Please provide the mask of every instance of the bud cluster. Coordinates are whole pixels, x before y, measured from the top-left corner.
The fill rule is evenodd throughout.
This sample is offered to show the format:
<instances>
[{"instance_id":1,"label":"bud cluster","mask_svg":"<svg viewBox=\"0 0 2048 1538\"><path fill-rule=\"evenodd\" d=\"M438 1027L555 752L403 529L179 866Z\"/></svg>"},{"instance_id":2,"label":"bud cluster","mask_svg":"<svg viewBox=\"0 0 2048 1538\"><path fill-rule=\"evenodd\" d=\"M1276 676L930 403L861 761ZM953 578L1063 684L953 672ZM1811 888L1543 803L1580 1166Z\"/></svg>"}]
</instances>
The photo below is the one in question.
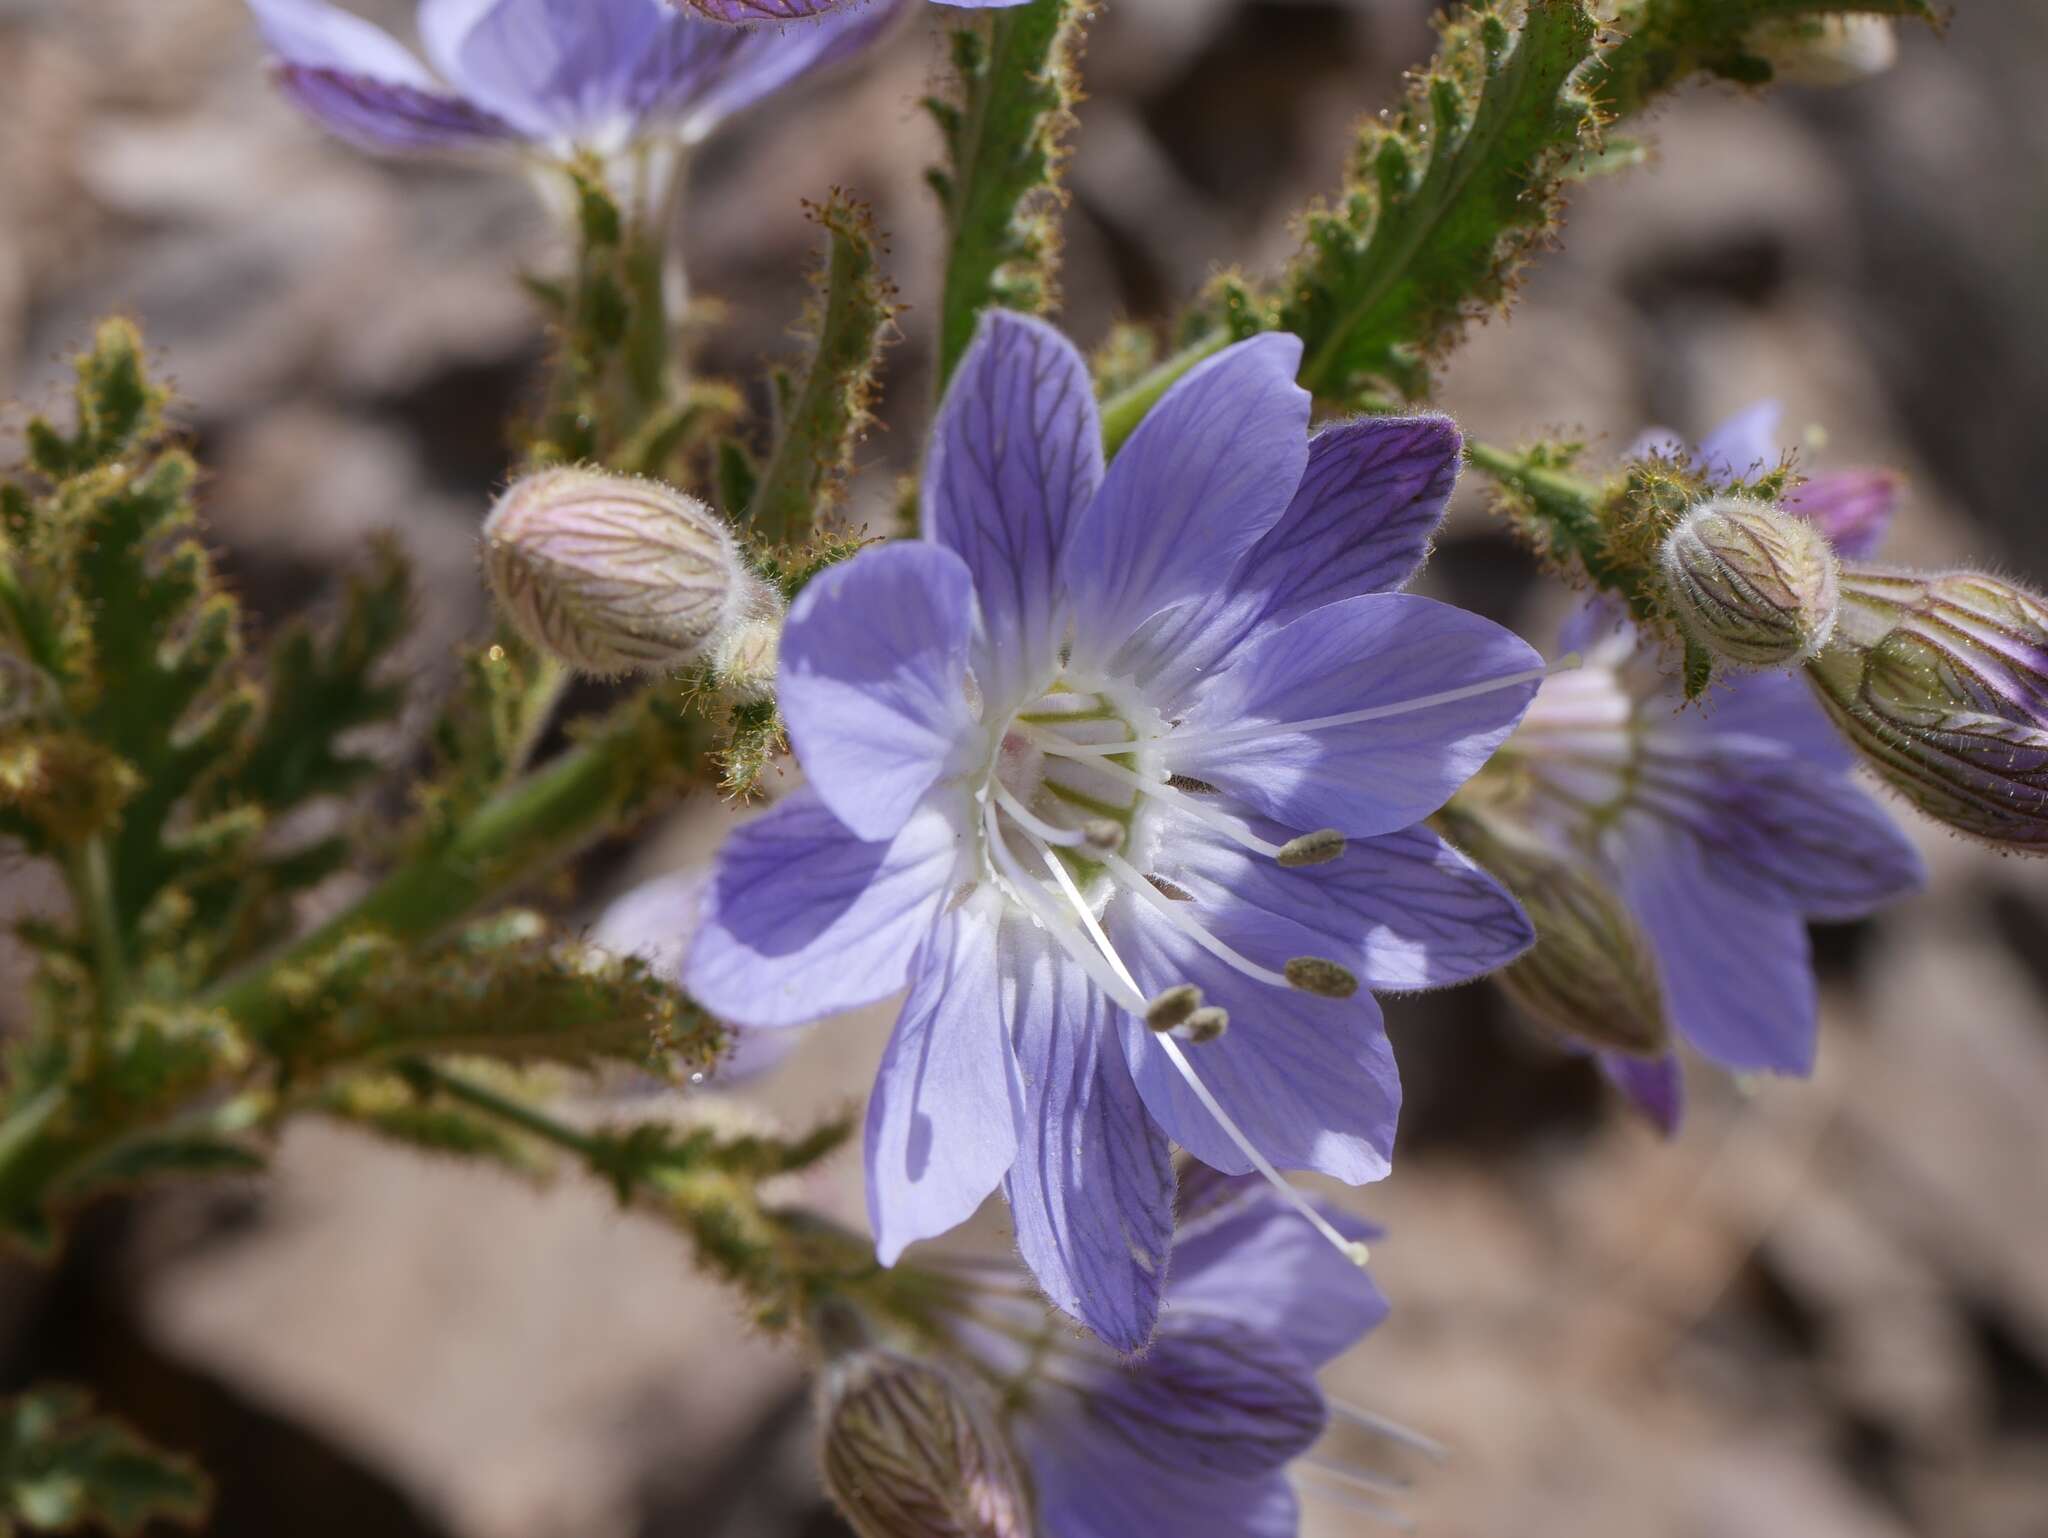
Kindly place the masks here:
<instances>
[{"instance_id":1,"label":"bud cluster","mask_svg":"<svg viewBox=\"0 0 2048 1538\"><path fill-rule=\"evenodd\" d=\"M781 606L775 594L749 570L729 527L709 506L658 483L578 468L558 468L527 475L503 492L483 527L485 570L505 615L531 644L575 669L600 676L682 669L707 660L741 689L756 689L773 677Z\"/></svg>"},{"instance_id":2,"label":"bud cluster","mask_svg":"<svg viewBox=\"0 0 2048 1538\"><path fill-rule=\"evenodd\" d=\"M1659 559L1668 592L1684 630L1714 655L1739 667L1790 667L1823 647L1837 620L1839 567L1827 539L1812 523L1765 503L1738 497L1712 499L1689 512L1666 539Z\"/></svg>"},{"instance_id":3,"label":"bud cluster","mask_svg":"<svg viewBox=\"0 0 2048 1538\"><path fill-rule=\"evenodd\" d=\"M1912 576L1851 570L1843 579L1843 620L1835 639L1807 667L1808 678L1838 727L1886 780L1920 810L1958 830L2017 851L2048 851L2048 601L2015 585L1976 572Z\"/></svg>"}]
</instances>

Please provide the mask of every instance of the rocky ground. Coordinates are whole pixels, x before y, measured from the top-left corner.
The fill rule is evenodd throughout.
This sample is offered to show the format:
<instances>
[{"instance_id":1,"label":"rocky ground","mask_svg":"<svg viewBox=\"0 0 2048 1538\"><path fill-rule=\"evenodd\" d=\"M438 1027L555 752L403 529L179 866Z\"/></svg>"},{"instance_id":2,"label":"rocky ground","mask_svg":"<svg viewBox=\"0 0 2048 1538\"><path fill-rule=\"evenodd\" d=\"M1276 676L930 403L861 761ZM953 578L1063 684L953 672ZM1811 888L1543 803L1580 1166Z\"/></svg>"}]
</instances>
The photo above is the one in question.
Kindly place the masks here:
<instances>
[{"instance_id":1,"label":"rocky ground","mask_svg":"<svg viewBox=\"0 0 2048 1538\"><path fill-rule=\"evenodd\" d=\"M1335 1371L1342 1391L1451 1445L1442 1467L1338 1439L1329 1450L1415 1479L1401 1507L1444 1538L2039 1538L2048 1508L2048 875L1929 833L1932 890L1872 924L1823 933L1825 1051L1815 1083L1707 1084L1683 1137L1664 1144L1605 1100L1586 1070L1533 1039L1485 989L1390 1005L1411 1089L1399 1175L1354 1200L1393 1231L1378 1252L1395 1319ZM287 1137L272 1180L102 1206L57 1270L0 1275L0 1383L71 1374L220 1473L219 1534L495 1538L792 1538L841 1532L815 1493L797 1364L745 1333L668 1235L571 1179L546 1188L418 1160L312 1124ZM272 97L237 0L0 0L0 398L42 403L94 315L136 313L182 390L217 541L258 615L277 618L325 597L375 528L401 532L432 596L415 664L429 693L449 643L480 622L473 530L506 461L502 421L533 383L540 343L513 272L551 260L550 229L516 176L371 163L319 137ZM1894 552L1928 563L1970 555L2048 581L2039 517L2048 394L2047 12L2028 0L1962 0L1946 41L1915 33L1894 76L1849 94L1690 92L1660 114L1655 164L1583 189L1562 248L1533 268L1512 320L1483 327L1451 368L1445 402L1471 430L1499 439L1562 425L1616 449L1649 420L1696 432L1756 396L1777 395L1825 464L1890 463L1912 477ZM1386 99L1428 43L1418 0L1108 0L1094 41L1071 215L1066 321L1087 342L1118 317L1155 318L1223 262L1266 270L1286 255L1289 213L1336 176L1349 122ZM910 304L863 483L877 498L919 440L936 223L917 176L931 149L913 101L936 65L921 25L865 75L833 81L737 124L700 157L687 239L698 292L727 302L710 363L738 377L785 348L812 242L797 200L843 184L873 199ZM870 1018L816 1033L778 1073L698 1114L794 1116L862 1092L884 1023ZM1470 602L1543 624L1524 569L1468 496L1442 548L1435 581ZM705 809L593 863L572 903L586 916L628 880L702 855L720 815ZM1314 1480L1309 1530L1320 1538L1374 1529ZM819 1201L855 1201L852 1161L819 1177ZM0 900L18 912L48 895L10 872Z\"/></svg>"}]
</instances>

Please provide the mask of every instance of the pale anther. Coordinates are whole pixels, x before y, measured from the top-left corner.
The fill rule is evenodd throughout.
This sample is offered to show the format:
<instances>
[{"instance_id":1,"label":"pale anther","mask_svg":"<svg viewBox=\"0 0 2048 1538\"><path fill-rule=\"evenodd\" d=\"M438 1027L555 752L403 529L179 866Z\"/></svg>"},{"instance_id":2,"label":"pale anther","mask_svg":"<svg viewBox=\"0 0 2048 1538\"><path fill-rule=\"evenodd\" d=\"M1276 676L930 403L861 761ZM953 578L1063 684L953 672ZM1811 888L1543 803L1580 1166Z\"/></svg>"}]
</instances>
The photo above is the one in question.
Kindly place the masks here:
<instances>
[{"instance_id":1,"label":"pale anther","mask_svg":"<svg viewBox=\"0 0 2048 1538\"><path fill-rule=\"evenodd\" d=\"M1299 836L1283 845L1275 861L1285 868L1299 868L1315 866L1335 860L1344 853L1348 845L1346 837L1336 830L1327 828Z\"/></svg>"},{"instance_id":2,"label":"pale anther","mask_svg":"<svg viewBox=\"0 0 2048 1538\"><path fill-rule=\"evenodd\" d=\"M1207 1044L1220 1038L1229 1028L1229 1016L1226 1010L1218 1006L1205 1006L1192 1012L1173 1034L1196 1045Z\"/></svg>"},{"instance_id":3,"label":"pale anther","mask_svg":"<svg viewBox=\"0 0 2048 1538\"><path fill-rule=\"evenodd\" d=\"M1357 992L1359 984L1355 975L1339 964L1325 958L1304 956L1290 959L1282 970L1289 984L1298 990L1322 997L1334 999L1350 998Z\"/></svg>"},{"instance_id":4,"label":"pale anther","mask_svg":"<svg viewBox=\"0 0 2048 1538\"><path fill-rule=\"evenodd\" d=\"M1172 1030L1180 1026L1201 1009L1203 1001L1200 990L1191 985L1183 984L1165 990L1150 1001L1144 1016L1147 1026L1156 1031Z\"/></svg>"},{"instance_id":5,"label":"pale anther","mask_svg":"<svg viewBox=\"0 0 2048 1538\"><path fill-rule=\"evenodd\" d=\"M1119 823L1109 817L1091 819L1083 824L1081 831L1085 842L1088 847L1099 852L1113 852L1122 846L1125 836L1125 830Z\"/></svg>"}]
</instances>

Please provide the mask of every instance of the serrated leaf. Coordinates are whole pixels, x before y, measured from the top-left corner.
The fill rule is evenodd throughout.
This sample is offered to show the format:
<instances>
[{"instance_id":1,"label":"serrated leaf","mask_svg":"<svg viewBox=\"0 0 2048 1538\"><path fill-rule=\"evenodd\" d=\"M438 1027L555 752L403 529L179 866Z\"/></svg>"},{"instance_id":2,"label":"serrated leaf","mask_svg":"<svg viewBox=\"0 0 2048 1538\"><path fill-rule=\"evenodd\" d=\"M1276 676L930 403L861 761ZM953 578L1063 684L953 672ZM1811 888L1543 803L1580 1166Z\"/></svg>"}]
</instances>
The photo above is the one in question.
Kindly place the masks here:
<instances>
[{"instance_id":1,"label":"serrated leaf","mask_svg":"<svg viewBox=\"0 0 2048 1538\"><path fill-rule=\"evenodd\" d=\"M1618 9L1613 25L1621 39L1589 74L1586 91L1606 111L1616 116L1637 114L1657 96L1698 74L1713 75L1745 85L1767 84L1773 77L1772 64L1752 47L1759 28L1832 16L1875 15L1935 22L1939 14L1930 0L1637 0Z\"/></svg>"},{"instance_id":2,"label":"serrated leaf","mask_svg":"<svg viewBox=\"0 0 2048 1538\"><path fill-rule=\"evenodd\" d=\"M925 103L945 142L947 165L927 178L942 202L949 238L939 325L939 381L941 390L964 354L983 310L993 305L1029 312L1043 311L1054 302L1059 246L1056 215L1063 197L1059 179L1078 89L1077 65L1094 0L1035 0L965 25L955 33L948 94Z\"/></svg>"},{"instance_id":3,"label":"serrated leaf","mask_svg":"<svg viewBox=\"0 0 2048 1538\"><path fill-rule=\"evenodd\" d=\"M0 1404L0 1532L11 1522L34 1532L60 1532L90 1525L121 1535L137 1534L153 1520L198 1527L212 1502L210 1482L191 1460L156 1447L117 1419L92 1413L90 1396L82 1389L48 1384Z\"/></svg>"},{"instance_id":4,"label":"serrated leaf","mask_svg":"<svg viewBox=\"0 0 2048 1538\"><path fill-rule=\"evenodd\" d=\"M760 473L747 518L757 539L768 544L799 543L807 538L822 512L840 500L858 439L869 424L880 352L896 313L894 286L879 267L880 241L867 206L838 193L825 204L811 208L810 215L828 233L828 254L808 320L814 349L802 383L781 410L778 442Z\"/></svg>"},{"instance_id":5,"label":"serrated leaf","mask_svg":"<svg viewBox=\"0 0 2048 1538\"><path fill-rule=\"evenodd\" d=\"M1560 187L1572 163L1595 143L1600 120L1572 81L1594 51L1598 25L1582 0L1531 0L1519 32L1510 35L1502 16L1490 9L1467 10L1445 26L1445 46L1390 121L1369 124L1355 154L1352 181L1335 204L1310 211L1303 252L1286 279L1276 324L1301 336L1307 349L1300 382L1321 398L1348 403L1365 389L1389 385L1412 397L1427 392L1429 361L1478 313L1504 302L1514 273L1528 250L1558 222Z\"/></svg>"},{"instance_id":6,"label":"serrated leaf","mask_svg":"<svg viewBox=\"0 0 2048 1538\"><path fill-rule=\"evenodd\" d=\"M666 1059L703 1067L715 1062L724 1042L724 1029L643 964L573 942L551 940L523 922L511 929L473 929L433 954L417 957L395 942L368 935L336 949L303 975L279 980L287 998L285 1013L265 1037L270 1048L299 1069L416 1054L471 1056L518 1064L549 1062L584 1068L605 1059L644 1067Z\"/></svg>"}]
</instances>

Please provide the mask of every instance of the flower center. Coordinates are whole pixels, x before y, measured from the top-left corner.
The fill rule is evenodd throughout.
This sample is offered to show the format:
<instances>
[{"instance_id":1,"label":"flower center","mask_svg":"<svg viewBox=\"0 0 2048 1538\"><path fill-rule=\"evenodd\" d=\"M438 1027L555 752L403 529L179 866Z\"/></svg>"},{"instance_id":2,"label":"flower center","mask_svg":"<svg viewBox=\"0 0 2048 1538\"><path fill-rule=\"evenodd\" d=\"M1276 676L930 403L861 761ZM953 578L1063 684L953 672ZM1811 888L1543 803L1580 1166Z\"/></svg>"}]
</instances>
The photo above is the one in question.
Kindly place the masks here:
<instances>
[{"instance_id":1,"label":"flower center","mask_svg":"<svg viewBox=\"0 0 2048 1538\"><path fill-rule=\"evenodd\" d=\"M1134 783L1140 767L1137 750L1098 759L1070 757L1063 749L1128 741L1139 735L1131 720L1150 713L1118 702L1108 690L1082 690L1060 683L1016 713L999 738L988 781L988 800L996 808L998 829L1013 848L1044 849L1046 856L1059 861L1098 911L1114 886L1105 880L1105 858L1131 845L1146 797ZM1002 873L991 857L986 874Z\"/></svg>"}]
</instances>

